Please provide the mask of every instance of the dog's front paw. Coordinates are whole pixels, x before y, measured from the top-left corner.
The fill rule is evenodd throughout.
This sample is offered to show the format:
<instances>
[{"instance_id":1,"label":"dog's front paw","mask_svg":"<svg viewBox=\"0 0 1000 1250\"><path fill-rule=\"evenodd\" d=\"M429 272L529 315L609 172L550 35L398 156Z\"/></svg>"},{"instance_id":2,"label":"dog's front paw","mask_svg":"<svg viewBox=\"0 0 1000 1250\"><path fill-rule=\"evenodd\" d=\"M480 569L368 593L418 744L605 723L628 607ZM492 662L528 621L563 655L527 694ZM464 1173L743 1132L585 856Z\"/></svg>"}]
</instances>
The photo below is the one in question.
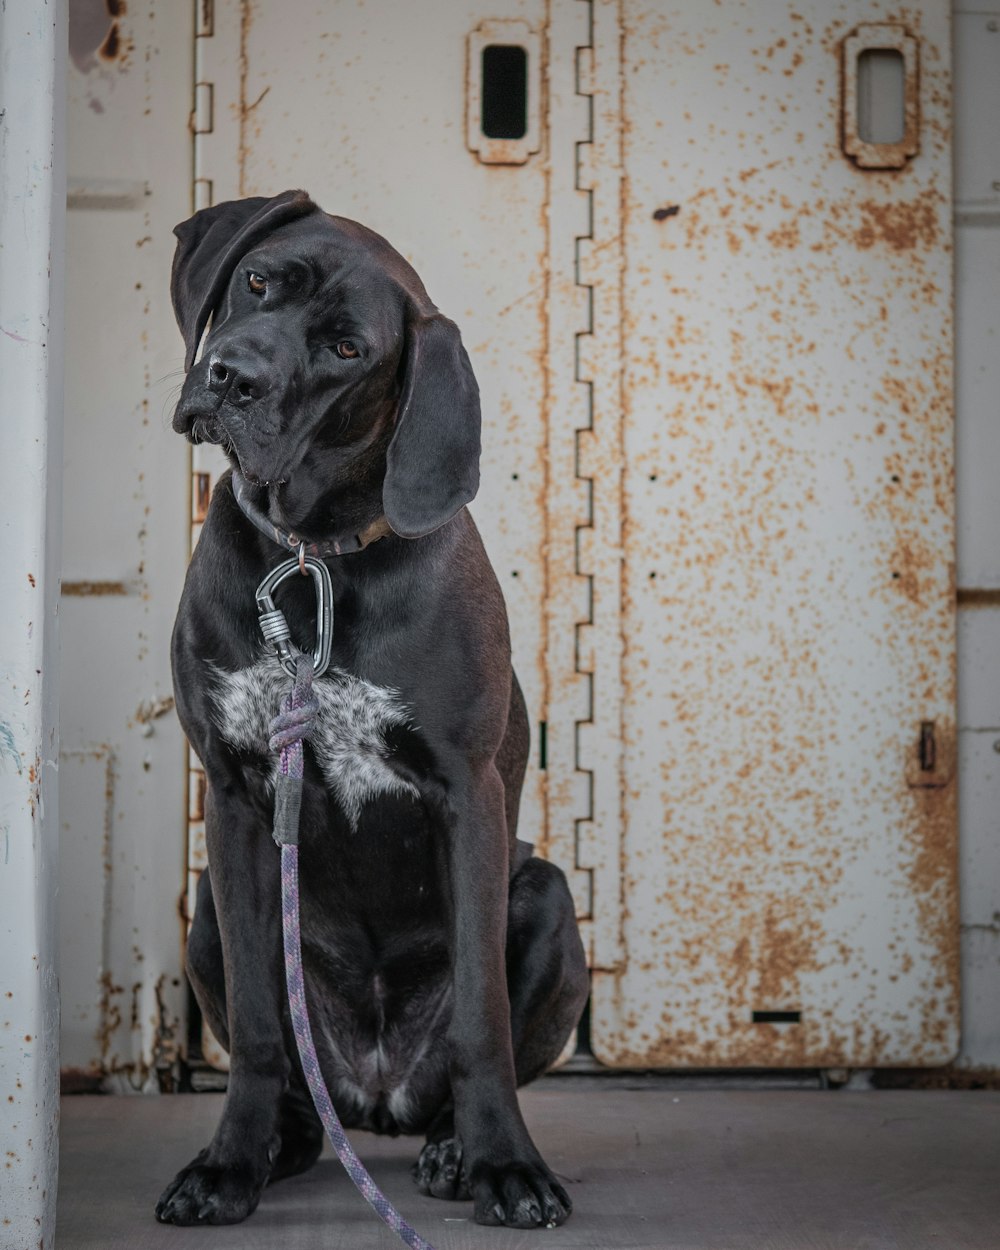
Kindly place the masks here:
<instances>
[{"instance_id":1,"label":"dog's front paw","mask_svg":"<svg viewBox=\"0 0 1000 1250\"><path fill-rule=\"evenodd\" d=\"M209 1151L204 1150L179 1173L163 1192L155 1208L156 1218L161 1222L182 1225L239 1223L256 1209L265 1180L255 1177L249 1168L214 1166L205 1162Z\"/></svg>"},{"instance_id":2,"label":"dog's front paw","mask_svg":"<svg viewBox=\"0 0 1000 1250\"><path fill-rule=\"evenodd\" d=\"M425 1144L411 1172L420 1193L448 1200L468 1200L471 1194L462 1164L463 1152L461 1141L454 1136L435 1142L429 1142Z\"/></svg>"},{"instance_id":3,"label":"dog's front paw","mask_svg":"<svg viewBox=\"0 0 1000 1250\"><path fill-rule=\"evenodd\" d=\"M496 1166L483 1164L474 1169L471 1184L474 1202L474 1217L477 1223L488 1225L503 1225L516 1228L555 1227L565 1222L572 1210L572 1204L565 1190L546 1167L539 1162Z\"/></svg>"}]
</instances>

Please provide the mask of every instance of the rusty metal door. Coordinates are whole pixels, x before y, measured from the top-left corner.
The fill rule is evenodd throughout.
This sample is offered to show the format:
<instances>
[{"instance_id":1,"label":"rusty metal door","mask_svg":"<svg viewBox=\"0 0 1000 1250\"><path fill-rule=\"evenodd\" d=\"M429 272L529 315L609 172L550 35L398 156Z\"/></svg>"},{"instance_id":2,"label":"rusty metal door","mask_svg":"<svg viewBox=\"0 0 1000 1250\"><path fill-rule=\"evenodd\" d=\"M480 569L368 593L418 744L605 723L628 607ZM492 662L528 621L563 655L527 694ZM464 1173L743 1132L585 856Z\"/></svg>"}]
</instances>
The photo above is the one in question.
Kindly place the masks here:
<instances>
[{"instance_id":1,"label":"rusty metal door","mask_svg":"<svg viewBox=\"0 0 1000 1250\"><path fill-rule=\"evenodd\" d=\"M596 54L618 62L618 97L608 100L608 124L620 134L621 449L620 535L599 535L621 567L621 898L598 898L618 924L619 947L595 974L592 1037L601 1061L619 1066L934 1065L955 1054L958 1025L955 801L949 6L934 1L900 11L884 3L712 5L674 0L651 6L626 2L617 7L623 39L598 41Z\"/></svg>"}]
</instances>

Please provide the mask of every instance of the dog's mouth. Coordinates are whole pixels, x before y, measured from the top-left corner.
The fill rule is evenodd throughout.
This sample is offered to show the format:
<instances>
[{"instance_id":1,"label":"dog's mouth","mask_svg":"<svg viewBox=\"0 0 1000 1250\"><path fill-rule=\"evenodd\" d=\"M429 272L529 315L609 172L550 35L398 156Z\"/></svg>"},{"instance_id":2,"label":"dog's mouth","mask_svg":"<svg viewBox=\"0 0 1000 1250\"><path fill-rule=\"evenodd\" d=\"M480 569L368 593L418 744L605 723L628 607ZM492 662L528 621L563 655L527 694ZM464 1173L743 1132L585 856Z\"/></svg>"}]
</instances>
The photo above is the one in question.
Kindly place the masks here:
<instances>
[{"instance_id":1,"label":"dog's mouth","mask_svg":"<svg viewBox=\"0 0 1000 1250\"><path fill-rule=\"evenodd\" d=\"M211 414L195 414L191 420L186 431L186 435L189 441L194 444L207 443L217 445L228 454L235 454L236 449L232 439L219 417Z\"/></svg>"},{"instance_id":2,"label":"dog's mouth","mask_svg":"<svg viewBox=\"0 0 1000 1250\"><path fill-rule=\"evenodd\" d=\"M186 417L186 436L192 444L206 443L218 446L239 469L245 479L255 485L269 485L278 483L283 480L264 470L257 464L252 450L241 446L217 413L196 413Z\"/></svg>"}]
</instances>

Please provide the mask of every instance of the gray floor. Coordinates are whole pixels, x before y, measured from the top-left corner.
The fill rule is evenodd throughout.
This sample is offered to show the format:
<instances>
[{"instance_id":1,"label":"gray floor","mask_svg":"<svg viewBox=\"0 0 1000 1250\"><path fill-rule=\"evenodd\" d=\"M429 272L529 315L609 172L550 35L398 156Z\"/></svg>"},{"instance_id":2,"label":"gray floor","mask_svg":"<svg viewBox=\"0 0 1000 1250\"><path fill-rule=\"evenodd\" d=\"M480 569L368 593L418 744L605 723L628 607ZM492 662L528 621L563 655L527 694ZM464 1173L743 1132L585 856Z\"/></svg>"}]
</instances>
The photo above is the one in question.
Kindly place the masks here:
<instances>
[{"instance_id":1,"label":"gray floor","mask_svg":"<svg viewBox=\"0 0 1000 1250\"><path fill-rule=\"evenodd\" d=\"M407 1174L418 1142L356 1134L353 1141L380 1185L437 1250L585 1247L594 1250L920 1250L998 1250L1000 1246L1000 1092L710 1090L630 1089L552 1078L522 1095L526 1119L548 1162L566 1180L576 1211L564 1228L533 1233L482 1228L472 1224L468 1205L442 1202L417 1195ZM385 1250L402 1245L375 1218L332 1157L324 1157L312 1172L268 1190L251 1220L234 1227L182 1229L157 1225L151 1211L162 1185L208 1140L221 1106L221 1096L205 1094L156 1098L64 1098L57 1250L148 1248L152 1250L308 1250Z\"/></svg>"}]
</instances>

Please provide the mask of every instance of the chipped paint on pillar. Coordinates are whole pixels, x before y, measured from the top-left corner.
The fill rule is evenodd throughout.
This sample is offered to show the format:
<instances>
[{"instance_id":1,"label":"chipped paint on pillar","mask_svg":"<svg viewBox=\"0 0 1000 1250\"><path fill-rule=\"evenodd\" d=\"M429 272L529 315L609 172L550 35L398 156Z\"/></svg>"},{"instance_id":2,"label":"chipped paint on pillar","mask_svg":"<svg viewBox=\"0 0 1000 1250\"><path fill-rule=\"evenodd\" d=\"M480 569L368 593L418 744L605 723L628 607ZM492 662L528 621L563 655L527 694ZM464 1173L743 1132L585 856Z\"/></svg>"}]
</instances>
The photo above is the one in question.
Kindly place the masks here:
<instances>
[{"instance_id":1,"label":"chipped paint on pillar","mask_svg":"<svg viewBox=\"0 0 1000 1250\"><path fill-rule=\"evenodd\" d=\"M602 1061L616 1065L726 1066L938 1064L955 1053L958 1019L954 746L954 650L949 12L946 5L731 3L713 6L677 1L657 7L626 3L623 78L625 279L624 712L625 790L624 969L595 976L594 1046ZM920 46L920 150L899 170L861 170L841 149L842 44L861 22L901 23ZM935 778L920 777L923 725L933 725ZM788 1012L784 1020L754 1023L754 1013Z\"/></svg>"}]
</instances>

